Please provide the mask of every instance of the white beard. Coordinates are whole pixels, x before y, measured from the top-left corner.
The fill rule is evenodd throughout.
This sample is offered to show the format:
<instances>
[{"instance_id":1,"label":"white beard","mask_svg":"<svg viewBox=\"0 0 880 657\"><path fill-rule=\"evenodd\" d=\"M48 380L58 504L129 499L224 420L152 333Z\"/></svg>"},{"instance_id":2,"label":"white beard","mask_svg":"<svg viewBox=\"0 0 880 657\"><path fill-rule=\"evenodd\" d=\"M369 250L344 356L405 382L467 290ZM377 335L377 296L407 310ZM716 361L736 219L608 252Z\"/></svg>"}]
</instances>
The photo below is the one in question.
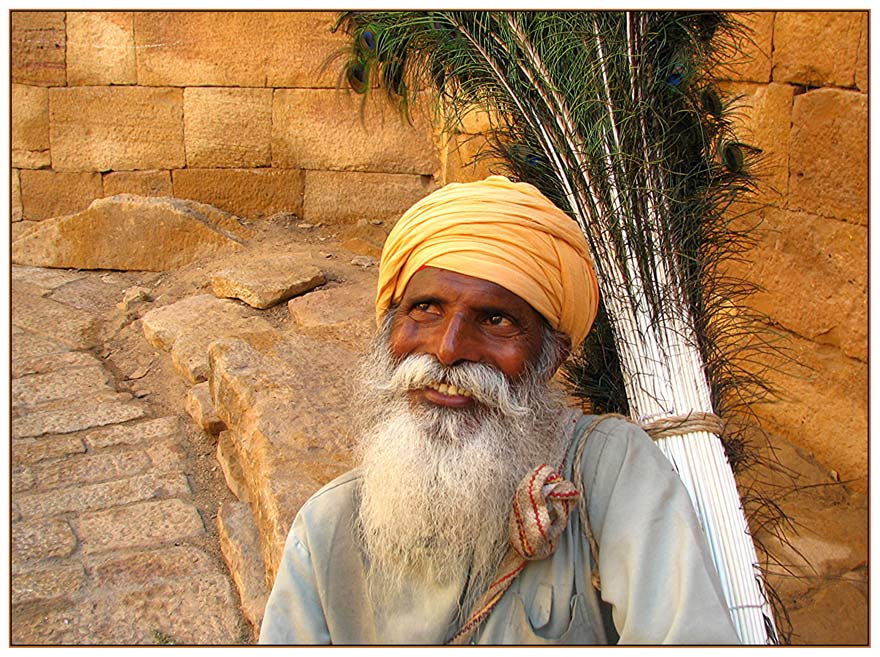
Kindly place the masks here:
<instances>
[{"instance_id":1,"label":"white beard","mask_svg":"<svg viewBox=\"0 0 880 657\"><path fill-rule=\"evenodd\" d=\"M562 430L562 407L559 394L548 386L541 375L533 374L512 386L501 373L487 366L469 363L447 369L429 355L410 356L397 365L387 349L387 340L379 341L364 368L363 426L359 451L363 479L358 514L359 533L369 564L368 585L375 602L399 590L408 582L470 582L467 595L461 601L465 614L494 578L495 572L508 547L508 521L514 489L528 472L543 463L559 467L567 442ZM463 410L410 402L407 390L422 387L428 381L445 381L475 392L474 397L483 401Z\"/></svg>"}]
</instances>

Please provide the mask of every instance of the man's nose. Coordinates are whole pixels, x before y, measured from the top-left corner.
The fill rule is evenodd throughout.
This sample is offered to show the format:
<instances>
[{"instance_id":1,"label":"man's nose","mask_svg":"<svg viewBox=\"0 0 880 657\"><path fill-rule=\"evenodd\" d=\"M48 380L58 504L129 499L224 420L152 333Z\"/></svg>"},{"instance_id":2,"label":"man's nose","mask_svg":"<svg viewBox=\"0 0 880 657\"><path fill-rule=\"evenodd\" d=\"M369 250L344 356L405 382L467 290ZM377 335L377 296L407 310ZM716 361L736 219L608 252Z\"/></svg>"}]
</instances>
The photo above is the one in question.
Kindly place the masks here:
<instances>
[{"instance_id":1,"label":"man's nose","mask_svg":"<svg viewBox=\"0 0 880 657\"><path fill-rule=\"evenodd\" d=\"M467 319L457 314L453 314L442 325L436 336L433 351L439 362L446 366L451 366L463 361L478 362L481 357L475 339L473 327L468 323Z\"/></svg>"}]
</instances>

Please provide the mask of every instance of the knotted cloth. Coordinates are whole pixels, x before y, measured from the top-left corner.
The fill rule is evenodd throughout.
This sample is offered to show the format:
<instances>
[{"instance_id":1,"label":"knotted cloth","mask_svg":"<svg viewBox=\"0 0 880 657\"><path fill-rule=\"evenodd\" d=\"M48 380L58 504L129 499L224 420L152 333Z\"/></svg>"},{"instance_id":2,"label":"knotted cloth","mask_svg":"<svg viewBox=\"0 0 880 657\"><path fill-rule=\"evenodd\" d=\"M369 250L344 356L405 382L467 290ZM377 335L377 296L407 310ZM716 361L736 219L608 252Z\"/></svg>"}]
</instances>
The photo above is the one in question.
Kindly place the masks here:
<instances>
[{"instance_id":1,"label":"knotted cloth","mask_svg":"<svg viewBox=\"0 0 880 657\"><path fill-rule=\"evenodd\" d=\"M418 201L400 218L385 242L380 265L376 305L377 320L380 324L387 309L400 300L411 277L423 266L432 266L497 283L526 301L556 329L569 336L573 346L579 345L593 324L598 306L598 286L586 241L578 225L535 187L527 183L515 183L502 176L490 176L484 180L471 183L451 183Z\"/></svg>"},{"instance_id":2,"label":"knotted cloth","mask_svg":"<svg viewBox=\"0 0 880 657\"><path fill-rule=\"evenodd\" d=\"M556 470L546 465L541 465L526 476L517 487L514 497L509 526L509 548L497 571L499 575L476 605L470 616L448 643L458 646L467 643L474 632L487 617L505 592L530 560L540 560L548 557L556 550L557 540L567 524L571 509L579 500L579 493L572 483L562 478Z\"/></svg>"}]
</instances>

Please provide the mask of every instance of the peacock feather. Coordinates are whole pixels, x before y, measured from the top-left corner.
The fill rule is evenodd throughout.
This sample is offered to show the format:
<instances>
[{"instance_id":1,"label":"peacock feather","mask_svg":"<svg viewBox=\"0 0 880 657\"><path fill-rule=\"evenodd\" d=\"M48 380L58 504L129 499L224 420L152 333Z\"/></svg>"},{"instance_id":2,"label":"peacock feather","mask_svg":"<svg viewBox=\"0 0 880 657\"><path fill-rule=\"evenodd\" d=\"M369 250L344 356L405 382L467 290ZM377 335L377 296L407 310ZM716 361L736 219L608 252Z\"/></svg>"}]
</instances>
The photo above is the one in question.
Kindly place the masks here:
<instances>
[{"instance_id":1,"label":"peacock feather","mask_svg":"<svg viewBox=\"0 0 880 657\"><path fill-rule=\"evenodd\" d=\"M580 225L593 255L602 301L596 326L566 370L575 393L590 400L595 410L626 413L642 424L699 414L724 416L726 430L702 430L663 438L657 443L681 474L706 532L734 622L744 643L776 643L774 617L768 605L728 460L717 437L721 435L734 466L747 453L733 421L770 392L746 352L767 347L753 327L760 324L739 302L753 290L749 284L726 275L727 265L752 243L748 214L732 222L730 206L745 207L752 194L758 152L737 140L731 125L731 102L718 91L712 75L737 56L747 32L728 13L701 11L647 11L507 12L414 11L408 12L345 12L336 25L352 37L344 70L352 90L367 95L382 87L407 116L426 93L447 130L454 131L469 112L484 110L491 119L488 154L502 163L508 176L534 184Z\"/></svg>"}]
</instances>

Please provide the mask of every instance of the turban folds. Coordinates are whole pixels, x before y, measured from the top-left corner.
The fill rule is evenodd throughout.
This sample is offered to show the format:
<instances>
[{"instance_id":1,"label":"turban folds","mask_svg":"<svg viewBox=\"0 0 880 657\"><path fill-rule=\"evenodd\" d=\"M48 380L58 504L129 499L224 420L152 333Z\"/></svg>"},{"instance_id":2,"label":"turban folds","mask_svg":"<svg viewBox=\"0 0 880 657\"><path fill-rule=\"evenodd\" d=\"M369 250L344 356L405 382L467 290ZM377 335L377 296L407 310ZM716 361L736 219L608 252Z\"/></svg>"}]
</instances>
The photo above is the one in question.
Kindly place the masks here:
<instances>
[{"instance_id":1,"label":"turban folds","mask_svg":"<svg viewBox=\"0 0 880 657\"><path fill-rule=\"evenodd\" d=\"M399 219L386 240L381 257L376 305L377 321L381 319L390 306L399 302L411 277L422 267L431 266L482 279L498 284L525 300L556 329L569 336L575 348L586 336L595 318L598 304L598 287L585 239L577 224L533 186L526 183L515 183L502 176L490 176L484 180L471 183L451 183L418 201Z\"/></svg>"}]
</instances>

